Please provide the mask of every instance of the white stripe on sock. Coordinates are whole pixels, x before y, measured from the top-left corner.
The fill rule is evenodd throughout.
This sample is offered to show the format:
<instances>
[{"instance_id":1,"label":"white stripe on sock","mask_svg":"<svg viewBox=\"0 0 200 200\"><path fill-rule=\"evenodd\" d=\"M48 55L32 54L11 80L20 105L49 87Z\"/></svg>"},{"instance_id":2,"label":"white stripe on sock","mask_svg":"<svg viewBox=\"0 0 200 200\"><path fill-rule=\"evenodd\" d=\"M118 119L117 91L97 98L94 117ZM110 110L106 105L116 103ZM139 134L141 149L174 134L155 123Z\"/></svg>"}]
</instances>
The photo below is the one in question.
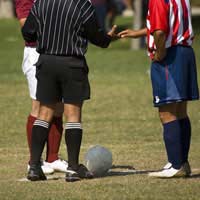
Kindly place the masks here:
<instances>
[{"instance_id":1,"label":"white stripe on sock","mask_svg":"<svg viewBox=\"0 0 200 200\"><path fill-rule=\"evenodd\" d=\"M39 119L35 120L34 124L32 125L36 126L35 125L44 127L45 128L49 128L49 123L45 121L41 120L37 120Z\"/></svg>"},{"instance_id":2,"label":"white stripe on sock","mask_svg":"<svg viewBox=\"0 0 200 200\"><path fill-rule=\"evenodd\" d=\"M75 123L69 122L71 123L66 123L65 125L65 129L82 129L82 127L81 123Z\"/></svg>"}]
</instances>

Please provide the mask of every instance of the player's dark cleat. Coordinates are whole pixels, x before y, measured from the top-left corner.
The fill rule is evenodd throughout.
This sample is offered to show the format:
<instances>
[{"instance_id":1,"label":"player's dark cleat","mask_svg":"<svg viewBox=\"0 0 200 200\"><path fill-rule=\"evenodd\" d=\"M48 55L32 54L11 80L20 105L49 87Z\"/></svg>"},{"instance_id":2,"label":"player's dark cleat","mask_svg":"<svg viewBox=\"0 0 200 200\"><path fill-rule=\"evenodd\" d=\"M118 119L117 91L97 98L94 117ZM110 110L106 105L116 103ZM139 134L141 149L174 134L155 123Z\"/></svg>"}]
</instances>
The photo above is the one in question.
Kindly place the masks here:
<instances>
[{"instance_id":1,"label":"player's dark cleat","mask_svg":"<svg viewBox=\"0 0 200 200\"><path fill-rule=\"evenodd\" d=\"M68 182L71 182L80 181L81 179L76 171L72 170L73 169L68 168L66 174L65 180Z\"/></svg>"},{"instance_id":2,"label":"player's dark cleat","mask_svg":"<svg viewBox=\"0 0 200 200\"><path fill-rule=\"evenodd\" d=\"M93 173L88 170L84 165L80 164L77 169L73 169L70 167L68 167L66 174L66 178L64 179L68 182L73 182L78 181L82 179L90 179L94 177Z\"/></svg>"},{"instance_id":3,"label":"player's dark cleat","mask_svg":"<svg viewBox=\"0 0 200 200\"><path fill-rule=\"evenodd\" d=\"M31 165L29 170L28 172L27 179L31 181L43 181L48 179L46 177L42 170L40 165Z\"/></svg>"},{"instance_id":4,"label":"player's dark cleat","mask_svg":"<svg viewBox=\"0 0 200 200\"><path fill-rule=\"evenodd\" d=\"M80 178L91 179L94 177L93 173L88 170L83 164L80 164L78 169L77 172L79 174Z\"/></svg>"}]
</instances>

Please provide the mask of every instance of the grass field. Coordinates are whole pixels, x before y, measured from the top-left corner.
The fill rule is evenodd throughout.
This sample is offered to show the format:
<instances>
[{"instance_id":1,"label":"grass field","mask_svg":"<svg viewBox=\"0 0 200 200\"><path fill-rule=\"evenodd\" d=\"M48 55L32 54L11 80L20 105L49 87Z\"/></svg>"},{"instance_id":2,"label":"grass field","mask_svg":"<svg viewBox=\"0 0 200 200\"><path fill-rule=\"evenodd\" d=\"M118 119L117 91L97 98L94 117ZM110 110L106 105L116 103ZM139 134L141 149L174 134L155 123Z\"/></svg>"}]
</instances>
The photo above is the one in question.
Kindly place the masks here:
<instances>
[{"instance_id":1,"label":"grass field","mask_svg":"<svg viewBox=\"0 0 200 200\"><path fill-rule=\"evenodd\" d=\"M158 200L172 200L176 199L193 200L200 200L200 139L199 135L200 125L200 102L194 102L189 104L189 111L193 128L192 142L190 154L190 161L194 173L192 177L187 179L177 179L165 180L149 178L146 173L150 170L156 170L163 166L166 162L166 157L164 147L162 140L162 130L158 118L157 110L152 107L152 102L150 81L149 74L149 59L147 58L145 50L131 51L129 49L130 40L125 40L114 42L108 50L99 49L90 45L87 56L90 72L89 78L91 83L92 95L92 99L85 103L83 113L84 135L81 152L80 160L84 161L84 154L91 145L100 144L110 149L113 154L113 164L118 165L125 166L129 165L134 167L142 173L137 173L123 174L119 173L122 169L115 169L116 172L109 176L102 178L74 183L67 183L63 180L55 180L35 183L29 182L20 182L16 180L25 177L28 157L28 153L25 130L26 117L29 113L30 107L30 103L26 80L21 71L21 64L23 48L23 41L21 37L19 27L16 20L0 20L0 116L0 199L5 200L61 200L65 199L72 200L132 200L137 199ZM200 77L200 52L199 47L200 39L199 18L195 17L194 22L196 37L194 44L197 60L199 79ZM120 19L116 23L120 25L131 26L131 19ZM66 160L65 144L63 139L60 151L60 156Z\"/></svg>"}]
</instances>

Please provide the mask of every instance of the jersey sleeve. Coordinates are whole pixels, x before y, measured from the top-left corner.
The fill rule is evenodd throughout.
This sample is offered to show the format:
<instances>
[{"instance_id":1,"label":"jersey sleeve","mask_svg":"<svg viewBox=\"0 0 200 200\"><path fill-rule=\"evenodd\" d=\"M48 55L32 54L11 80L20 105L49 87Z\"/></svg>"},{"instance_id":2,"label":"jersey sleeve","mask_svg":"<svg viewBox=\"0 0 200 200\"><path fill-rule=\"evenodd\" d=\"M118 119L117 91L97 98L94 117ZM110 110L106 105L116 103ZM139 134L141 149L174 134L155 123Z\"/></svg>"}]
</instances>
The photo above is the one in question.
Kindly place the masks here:
<instances>
[{"instance_id":1,"label":"jersey sleeve","mask_svg":"<svg viewBox=\"0 0 200 200\"><path fill-rule=\"evenodd\" d=\"M149 5L149 16L151 28L150 29L150 33L152 34L157 30L161 30L165 32L166 33L168 33L169 27L169 0L150 0Z\"/></svg>"},{"instance_id":2,"label":"jersey sleeve","mask_svg":"<svg viewBox=\"0 0 200 200\"><path fill-rule=\"evenodd\" d=\"M34 2L33 0L15 0L15 6L17 17L18 19L27 18L28 15Z\"/></svg>"}]
</instances>

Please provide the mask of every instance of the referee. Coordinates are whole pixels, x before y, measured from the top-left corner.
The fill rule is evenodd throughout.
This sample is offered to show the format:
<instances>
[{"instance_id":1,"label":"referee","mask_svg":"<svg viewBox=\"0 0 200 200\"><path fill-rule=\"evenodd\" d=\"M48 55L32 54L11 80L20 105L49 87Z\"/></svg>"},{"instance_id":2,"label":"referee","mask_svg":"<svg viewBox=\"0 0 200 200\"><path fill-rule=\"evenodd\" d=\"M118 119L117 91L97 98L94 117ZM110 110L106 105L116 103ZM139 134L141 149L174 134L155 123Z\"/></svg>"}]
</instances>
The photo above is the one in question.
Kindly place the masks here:
<instances>
[{"instance_id":1,"label":"referee","mask_svg":"<svg viewBox=\"0 0 200 200\"><path fill-rule=\"evenodd\" d=\"M47 180L41 169L41 165L40 161L43 150L48 137L49 128L55 109L56 102L64 101L64 114L67 121L65 125L65 140L67 148L69 166L66 175L66 181L77 181L83 178L93 178L93 174L87 170L85 166L79 163L79 155L82 138L81 113L83 102L90 98L90 88L88 78L88 67L84 56L87 50L88 41L100 47L107 48L111 40L115 35L115 25L109 33L105 33L98 24L95 12L90 0L37 0L33 6L22 30L23 37L28 42L37 41L37 51L40 55L36 67L36 76L38 81L36 98L41 102L39 116L35 122L32 131L31 155L32 159L27 178L32 181Z\"/></svg>"}]
</instances>

